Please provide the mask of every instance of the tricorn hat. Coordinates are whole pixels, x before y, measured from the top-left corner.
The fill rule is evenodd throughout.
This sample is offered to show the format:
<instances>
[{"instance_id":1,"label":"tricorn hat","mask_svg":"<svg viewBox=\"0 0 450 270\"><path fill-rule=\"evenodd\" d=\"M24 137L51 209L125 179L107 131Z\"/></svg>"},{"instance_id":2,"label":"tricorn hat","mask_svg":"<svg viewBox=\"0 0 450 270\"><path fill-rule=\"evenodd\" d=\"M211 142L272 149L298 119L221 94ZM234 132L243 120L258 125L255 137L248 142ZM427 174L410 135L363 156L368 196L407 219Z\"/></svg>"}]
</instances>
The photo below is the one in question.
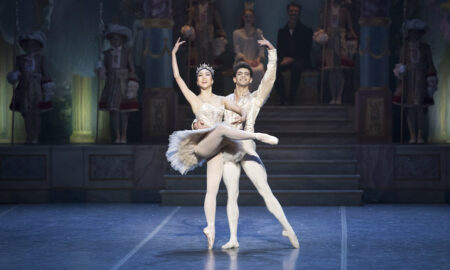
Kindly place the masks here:
<instances>
[{"instance_id":1,"label":"tricorn hat","mask_svg":"<svg viewBox=\"0 0 450 270\"><path fill-rule=\"evenodd\" d=\"M419 19L413 19L406 21L403 25L403 29L405 33L410 30L414 30L427 31L428 26L427 25L425 22Z\"/></svg>"},{"instance_id":2,"label":"tricorn hat","mask_svg":"<svg viewBox=\"0 0 450 270\"><path fill-rule=\"evenodd\" d=\"M109 24L106 26L105 37L108 39L110 35L114 34L118 34L123 36L126 38L127 42L131 39L132 35L132 33L130 29L128 27L116 24Z\"/></svg>"},{"instance_id":3,"label":"tricorn hat","mask_svg":"<svg viewBox=\"0 0 450 270\"><path fill-rule=\"evenodd\" d=\"M45 47L46 45L46 37L44 33L40 31L33 31L19 36L19 43L21 47L22 45L22 43L27 40L32 40L36 41L41 44L41 49Z\"/></svg>"}]
</instances>

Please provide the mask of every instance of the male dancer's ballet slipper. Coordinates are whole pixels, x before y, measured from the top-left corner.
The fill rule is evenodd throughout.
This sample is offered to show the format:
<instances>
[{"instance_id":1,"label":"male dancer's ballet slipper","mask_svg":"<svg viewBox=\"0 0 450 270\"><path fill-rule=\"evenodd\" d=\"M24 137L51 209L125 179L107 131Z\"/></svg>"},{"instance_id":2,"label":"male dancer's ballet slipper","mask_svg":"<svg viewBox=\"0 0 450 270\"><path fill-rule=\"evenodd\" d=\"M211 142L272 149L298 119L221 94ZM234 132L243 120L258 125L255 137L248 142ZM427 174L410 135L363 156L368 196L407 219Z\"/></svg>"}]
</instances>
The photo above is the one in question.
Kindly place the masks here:
<instances>
[{"instance_id":1,"label":"male dancer's ballet slipper","mask_svg":"<svg viewBox=\"0 0 450 270\"><path fill-rule=\"evenodd\" d=\"M283 230L282 235L288 238L294 248L298 249L299 247L299 243L296 235L294 231L292 230L286 231L288 230Z\"/></svg>"},{"instance_id":2,"label":"male dancer's ballet slipper","mask_svg":"<svg viewBox=\"0 0 450 270\"><path fill-rule=\"evenodd\" d=\"M239 244L237 240L230 240L230 241L223 245L222 248L223 249L230 249L239 248Z\"/></svg>"},{"instance_id":3,"label":"male dancer's ballet slipper","mask_svg":"<svg viewBox=\"0 0 450 270\"><path fill-rule=\"evenodd\" d=\"M272 144L273 145L278 144L279 141L277 137L269 135L270 134L260 133L254 133L255 137L255 139L268 144Z\"/></svg>"},{"instance_id":4,"label":"male dancer's ballet slipper","mask_svg":"<svg viewBox=\"0 0 450 270\"><path fill-rule=\"evenodd\" d=\"M215 238L215 234L214 231L210 231L207 227L203 229L203 232L206 237L207 237L208 243L208 249L211 250L213 249L214 242Z\"/></svg>"}]
</instances>

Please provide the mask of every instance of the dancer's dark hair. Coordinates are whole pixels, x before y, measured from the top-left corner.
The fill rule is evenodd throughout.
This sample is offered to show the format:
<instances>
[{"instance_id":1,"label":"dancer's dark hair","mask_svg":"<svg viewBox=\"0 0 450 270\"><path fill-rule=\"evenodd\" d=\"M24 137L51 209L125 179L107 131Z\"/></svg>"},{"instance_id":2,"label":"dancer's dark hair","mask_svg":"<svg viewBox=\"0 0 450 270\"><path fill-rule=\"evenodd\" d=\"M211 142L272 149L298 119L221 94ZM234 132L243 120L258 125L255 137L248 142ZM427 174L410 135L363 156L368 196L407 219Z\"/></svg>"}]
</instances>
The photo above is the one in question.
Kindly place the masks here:
<instances>
[{"instance_id":1,"label":"dancer's dark hair","mask_svg":"<svg viewBox=\"0 0 450 270\"><path fill-rule=\"evenodd\" d=\"M251 79L253 75L253 72L251 67L248 63L244 62L240 62L234 66L233 71L233 77L236 77L237 72L240 68L244 68L249 70Z\"/></svg>"}]
</instances>

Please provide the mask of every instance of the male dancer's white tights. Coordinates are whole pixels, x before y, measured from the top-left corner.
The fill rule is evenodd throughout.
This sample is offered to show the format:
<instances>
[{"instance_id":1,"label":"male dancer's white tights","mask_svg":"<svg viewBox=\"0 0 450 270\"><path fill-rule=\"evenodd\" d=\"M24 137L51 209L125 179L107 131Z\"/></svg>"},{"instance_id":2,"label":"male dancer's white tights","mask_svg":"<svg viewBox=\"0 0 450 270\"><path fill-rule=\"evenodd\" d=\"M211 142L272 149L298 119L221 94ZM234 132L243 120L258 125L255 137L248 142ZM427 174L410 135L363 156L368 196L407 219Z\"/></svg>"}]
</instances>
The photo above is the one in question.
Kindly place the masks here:
<instances>
[{"instance_id":1,"label":"male dancer's white tights","mask_svg":"<svg viewBox=\"0 0 450 270\"><path fill-rule=\"evenodd\" d=\"M283 229L283 235L288 237L294 247L298 247L298 242L294 232L286 217L282 208L279 202L273 194L268 184L266 171L255 151L250 154L259 160L259 162L252 160L244 160L240 162L242 167L249 178L255 186L257 190L264 200L267 208L281 224ZM238 203L240 167L238 163L229 162L225 162L224 169L226 172L223 176L224 182L226 186L228 194L227 209L227 214L229 223L230 235L230 239L228 243L223 246L223 248L232 248L239 247L237 239L237 230L239 215Z\"/></svg>"}]
</instances>

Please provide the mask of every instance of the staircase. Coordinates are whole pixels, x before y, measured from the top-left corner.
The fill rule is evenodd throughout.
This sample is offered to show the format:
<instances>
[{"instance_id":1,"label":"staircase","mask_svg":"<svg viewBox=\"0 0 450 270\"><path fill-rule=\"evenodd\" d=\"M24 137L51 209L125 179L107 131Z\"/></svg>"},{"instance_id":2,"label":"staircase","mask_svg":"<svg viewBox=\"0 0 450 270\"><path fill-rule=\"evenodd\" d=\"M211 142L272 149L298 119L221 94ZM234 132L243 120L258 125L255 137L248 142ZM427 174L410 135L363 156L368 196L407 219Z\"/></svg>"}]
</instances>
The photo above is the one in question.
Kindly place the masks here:
<instances>
[{"instance_id":1,"label":"staircase","mask_svg":"<svg viewBox=\"0 0 450 270\"><path fill-rule=\"evenodd\" d=\"M304 106L290 107L268 106L263 108L257 120L255 129L259 132L267 132L280 138L280 144L275 146L257 144L257 151L265 165L268 175L268 180L274 194L282 205L362 205L362 190L359 190L359 176L353 146L346 144L357 140L353 129L352 107L343 106L318 106ZM202 205L206 188L206 165L183 176L171 169L165 174L166 189L161 191L162 205ZM242 171L240 182L239 205L264 205L264 202L246 175ZM182 107L179 115L184 117L180 118L180 128L189 128L193 117L188 107ZM227 196L224 184L221 183L218 199L218 205L225 205Z\"/></svg>"},{"instance_id":2,"label":"staircase","mask_svg":"<svg viewBox=\"0 0 450 270\"><path fill-rule=\"evenodd\" d=\"M272 135L277 136L280 140L279 144L345 144L356 143L356 134L354 124L354 110L353 106L341 105L314 105L292 106L270 106L266 105L261 110L256 121L255 131L268 133ZM181 129L189 128L194 117L189 106L181 106L179 115L180 119L178 127Z\"/></svg>"}]
</instances>

